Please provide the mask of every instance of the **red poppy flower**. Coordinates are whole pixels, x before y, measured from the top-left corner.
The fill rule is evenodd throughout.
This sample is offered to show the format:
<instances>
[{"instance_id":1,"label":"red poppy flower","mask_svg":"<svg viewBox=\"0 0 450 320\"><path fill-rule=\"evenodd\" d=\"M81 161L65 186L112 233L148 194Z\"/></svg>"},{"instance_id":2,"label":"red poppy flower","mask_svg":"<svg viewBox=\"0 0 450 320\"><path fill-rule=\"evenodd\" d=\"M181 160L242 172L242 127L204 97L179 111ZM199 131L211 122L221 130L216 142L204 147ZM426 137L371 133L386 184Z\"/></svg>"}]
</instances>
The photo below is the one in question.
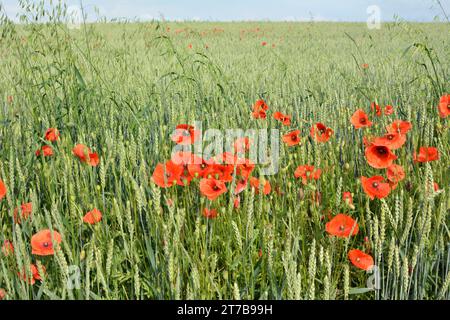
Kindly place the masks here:
<instances>
[{"instance_id":1,"label":"red poppy flower","mask_svg":"<svg viewBox=\"0 0 450 320\"><path fill-rule=\"evenodd\" d=\"M99 223L102 219L102 213L97 209L93 209L93 210L87 213L83 218L83 222L89 224L93 225Z\"/></svg>"},{"instance_id":2,"label":"red poppy flower","mask_svg":"<svg viewBox=\"0 0 450 320\"><path fill-rule=\"evenodd\" d=\"M12 242L8 240L5 240L2 246L2 250L1 250L4 256L8 256L13 254L14 252L14 247Z\"/></svg>"},{"instance_id":3,"label":"red poppy flower","mask_svg":"<svg viewBox=\"0 0 450 320\"><path fill-rule=\"evenodd\" d=\"M365 63L364 63L361 65L362 69L368 69L369 68L369 64Z\"/></svg>"},{"instance_id":4,"label":"red poppy flower","mask_svg":"<svg viewBox=\"0 0 450 320\"><path fill-rule=\"evenodd\" d=\"M361 109L357 110L351 117L351 122L355 129L359 129L364 127L368 127L372 126L372 122L369 119L366 113Z\"/></svg>"},{"instance_id":5,"label":"red poppy flower","mask_svg":"<svg viewBox=\"0 0 450 320\"><path fill-rule=\"evenodd\" d=\"M253 110L252 115L254 119L266 119L267 115L266 112L268 109L268 107L264 100L260 99L262 100L255 101L257 102L253 105Z\"/></svg>"},{"instance_id":6,"label":"red poppy flower","mask_svg":"<svg viewBox=\"0 0 450 320\"><path fill-rule=\"evenodd\" d=\"M19 207L14 209L14 222L19 224L23 221L21 220L27 220L30 216L32 213L32 203L27 203L23 204Z\"/></svg>"},{"instance_id":7,"label":"red poppy flower","mask_svg":"<svg viewBox=\"0 0 450 320\"><path fill-rule=\"evenodd\" d=\"M261 44L262 46L266 46L267 44L266 40L265 42L264 40Z\"/></svg>"},{"instance_id":8,"label":"red poppy flower","mask_svg":"<svg viewBox=\"0 0 450 320\"><path fill-rule=\"evenodd\" d=\"M182 145L190 145L197 141L200 136L200 132L193 127L193 126L186 124L181 124L177 126L176 127L174 134L171 136L171 140L177 144Z\"/></svg>"},{"instance_id":9,"label":"red poppy flower","mask_svg":"<svg viewBox=\"0 0 450 320\"><path fill-rule=\"evenodd\" d=\"M209 166L207 171L205 172L204 177L208 178L212 178L223 181L224 182L231 182L233 178L232 175L234 171L234 166L232 165L231 165L214 164Z\"/></svg>"},{"instance_id":10,"label":"red poppy flower","mask_svg":"<svg viewBox=\"0 0 450 320\"><path fill-rule=\"evenodd\" d=\"M5 299L6 295L7 295L5 290L2 288L0 288L0 301L4 299Z\"/></svg>"},{"instance_id":11,"label":"red poppy flower","mask_svg":"<svg viewBox=\"0 0 450 320\"><path fill-rule=\"evenodd\" d=\"M209 161L207 161L202 158L195 155L193 157L193 163L189 164L188 164L187 168L190 175L195 178L199 178L206 177L207 172L210 172L210 167L214 164Z\"/></svg>"},{"instance_id":12,"label":"red poppy flower","mask_svg":"<svg viewBox=\"0 0 450 320\"><path fill-rule=\"evenodd\" d=\"M3 181L0 178L0 201L5 197L7 193L7 189Z\"/></svg>"},{"instance_id":13,"label":"red poppy flower","mask_svg":"<svg viewBox=\"0 0 450 320\"><path fill-rule=\"evenodd\" d=\"M389 184L385 182L384 178L381 176L375 176L368 178L362 176L361 181L363 189L365 192L372 200L376 198L380 199L384 198L388 196L391 190L391 188Z\"/></svg>"},{"instance_id":14,"label":"red poppy flower","mask_svg":"<svg viewBox=\"0 0 450 320\"><path fill-rule=\"evenodd\" d=\"M251 187L255 189L255 194L259 194L262 188L262 192L264 195L268 195L271 191L271 186L269 181L264 179L258 179L254 177L251 177L250 179L250 183Z\"/></svg>"},{"instance_id":15,"label":"red poppy flower","mask_svg":"<svg viewBox=\"0 0 450 320\"><path fill-rule=\"evenodd\" d=\"M203 211L203 215L205 218L212 219L216 218L218 214L217 215L217 210L213 209L209 209L205 208Z\"/></svg>"},{"instance_id":16,"label":"red poppy flower","mask_svg":"<svg viewBox=\"0 0 450 320\"><path fill-rule=\"evenodd\" d=\"M450 114L450 95L446 94L440 98L440 102L438 108L439 114L441 118L445 118L449 116Z\"/></svg>"},{"instance_id":17,"label":"red poppy flower","mask_svg":"<svg viewBox=\"0 0 450 320\"><path fill-rule=\"evenodd\" d=\"M315 140L319 142L327 142L333 134L334 133L332 129L331 128L327 128L324 124L320 123L316 123L311 129L310 132L311 137Z\"/></svg>"},{"instance_id":18,"label":"red poppy flower","mask_svg":"<svg viewBox=\"0 0 450 320\"><path fill-rule=\"evenodd\" d=\"M96 165L97 167L100 162L100 161L99 157L97 153L91 153L87 156L89 156L89 159L88 164L94 167L95 167Z\"/></svg>"},{"instance_id":19,"label":"red poppy flower","mask_svg":"<svg viewBox=\"0 0 450 320\"><path fill-rule=\"evenodd\" d=\"M253 140L248 137L243 137L235 140L234 145L234 149L235 153L244 153L250 150L250 147L252 143L253 145Z\"/></svg>"},{"instance_id":20,"label":"red poppy flower","mask_svg":"<svg viewBox=\"0 0 450 320\"><path fill-rule=\"evenodd\" d=\"M288 126L292 125L291 124L291 117L289 115L285 115L280 112L275 112L273 115L274 119L280 121L283 125Z\"/></svg>"},{"instance_id":21,"label":"red poppy flower","mask_svg":"<svg viewBox=\"0 0 450 320\"><path fill-rule=\"evenodd\" d=\"M29 269L30 279L24 267L21 273L20 271L18 274L19 278L24 281L28 282L30 285L34 285L36 281L39 281L43 279L39 273L37 266L33 264L30 264L30 271ZM43 272L45 272L45 268L46 267L42 266Z\"/></svg>"},{"instance_id":22,"label":"red poppy flower","mask_svg":"<svg viewBox=\"0 0 450 320\"><path fill-rule=\"evenodd\" d=\"M352 264L356 267L363 270L370 270L374 267L374 262L373 258L369 255L357 249L354 249L349 251L348 256Z\"/></svg>"},{"instance_id":23,"label":"red poppy flower","mask_svg":"<svg viewBox=\"0 0 450 320\"><path fill-rule=\"evenodd\" d=\"M188 49L192 49L193 45L192 47L192 44L189 44L188 47Z\"/></svg>"},{"instance_id":24,"label":"red poppy flower","mask_svg":"<svg viewBox=\"0 0 450 320\"><path fill-rule=\"evenodd\" d=\"M386 105L388 106L385 106L384 113L386 115L390 115L394 113L394 107L390 105Z\"/></svg>"},{"instance_id":25,"label":"red poppy flower","mask_svg":"<svg viewBox=\"0 0 450 320\"><path fill-rule=\"evenodd\" d=\"M397 183L405 179L405 174L404 170L402 166L395 164L393 164L387 168L387 178L390 182L395 183Z\"/></svg>"},{"instance_id":26,"label":"red poppy flower","mask_svg":"<svg viewBox=\"0 0 450 320\"><path fill-rule=\"evenodd\" d=\"M331 235L338 237L346 238L352 235L356 235L359 231L359 227L357 223L354 219L347 215L343 214L338 214L332 219L327 223L325 228L327 232Z\"/></svg>"},{"instance_id":27,"label":"red poppy flower","mask_svg":"<svg viewBox=\"0 0 450 320\"><path fill-rule=\"evenodd\" d=\"M248 180L247 178L244 178L237 181L234 193L237 195L238 194L242 192L247 188Z\"/></svg>"},{"instance_id":28,"label":"red poppy flower","mask_svg":"<svg viewBox=\"0 0 450 320\"><path fill-rule=\"evenodd\" d=\"M99 157L97 153L92 153L90 148L82 144L77 144L72 150L73 155L79 158L80 162L87 163L92 166L96 166L100 163Z\"/></svg>"},{"instance_id":29,"label":"red poppy flower","mask_svg":"<svg viewBox=\"0 0 450 320\"><path fill-rule=\"evenodd\" d=\"M53 150L51 146L45 145L40 148L42 149L40 149L35 152L35 154L37 157L41 156L41 155L45 157L49 157L53 155Z\"/></svg>"},{"instance_id":30,"label":"red poppy flower","mask_svg":"<svg viewBox=\"0 0 450 320\"><path fill-rule=\"evenodd\" d=\"M174 164L180 166L181 170L181 172L180 176L177 181L177 184L184 187L189 185L193 177L190 174L188 169L188 165L194 163L194 155L190 152L179 151L172 155L171 160Z\"/></svg>"},{"instance_id":31,"label":"red poppy flower","mask_svg":"<svg viewBox=\"0 0 450 320\"><path fill-rule=\"evenodd\" d=\"M438 158L440 158L438 149L434 147L420 147L418 156L414 151L413 158L415 162L420 162L422 162L420 163L435 161L440 159Z\"/></svg>"},{"instance_id":32,"label":"red poppy flower","mask_svg":"<svg viewBox=\"0 0 450 320\"><path fill-rule=\"evenodd\" d=\"M386 128L388 133L398 133L404 135L408 133L411 129L412 127L411 123L407 121L397 120L392 123L392 124L387 126Z\"/></svg>"},{"instance_id":33,"label":"red poppy flower","mask_svg":"<svg viewBox=\"0 0 450 320\"><path fill-rule=\"evenodd\" d=\"M375 110L377 116L381 116L382 114L381 107L377 104L374 102L372 102L371 105L371 110L373 111Z\"/></svg>"},{"instance_id":34,"label":"red poppy flower","mask_svg":"<svg viewBox=\"0 0 450 320\"><path fill-rule=\"evenodd\" d=\"M297 167L297 168L294 173L294 175L298 180L298 178L302 178L302 183L307 185L307 181L312 179L317 180L320 178L321 174L321 169L317 169L316 170L314 166L304 165Z\"/></svg>"},{"instance_id":35,"label":"red poppy flower","mask_svg":"<svg viewBox=\"0 0 450 320\"><path fill-rule=\"evenodd\" d=\"M388 133L384 135L384 136L376 138L373 140L373 144L381 146L385 146L392 150L395 150L401 148L406 142L406 136L405 134L395 133Z\"/></svg>"},{"instance_id":36,"label":"red poppy flower","mask_svg":"<svg viewBox=\"0 0 450 320\"><path fill-rule=\"evenodd\" d=\"M162 188L170 187L177 183L180 178L183 171L183 165L178 165L169 160L164 164L158 163L153 173L152 178L153 182Z\"/></svg>"},{"instance_id":37,"label":"red poppy flower","mask_svg":"<svg viewBox=\"0 0 450 320\"><path fill-rule=\"evenodd\" d=\"M79 158L82 162L87 162L89 153L91 153L91 150L86 146L82 144L77 144L72 150L73 155L74 155Z\"/></svg>"},{"instance_id":38,"label":"red poppy flower","mask_svg":"<svg viewBox=\"0 0 450 320\"><path fill-rule=\"evenodd\" d=\"M204 178L200 180L200 190L201 194L205 196L210 200L212 201L216 199L221 195L226 192L227 192L227 188L224 182L213 178Z\"/></svg>"},{"instance_id":39,"label":"red poppy flower","mask_svg":"<svg viewBox=\"0 0 450 320\"><path fill-rule=\"evenodd\" d=\"M183 169L182 173L177 181L177 185L184 187L189 186L193 178L189 173L187 169L187 167L182 167Z\"/></svg>"},{"instance_id":40,"label":"red poppy flower","mask_svg":"<svg viewBox=\"0 0 450 320\"><path fill-rule=\"evenodd\" d=\"M287 134L282 137L283 142L287 144L289 146L293 146L297 145L301 142L300 135L300 130L296 130Z\"/></svg>"},{"instance_id":41,"label":"red poppy flower","mask_svg":"<svg viewBox=\"0 0 450 320\"><path fill-rule=\"evenodd\" d=\"M48 128L45 134L45 140L49 141L54 142L58 140L60 136L58 129L54 128Z\"/></svg>"},{"instance_id":42,"label":"red poppy flower","mask_svg":"<svg viewBox=\"0 0 450 320\"><path fill-rule=\"evenodd\" d=\"M39 232L32 236L31 240L32 254L34 255L45 256L54 255L54 249L52 241L52 235L50 230L46 229ZM57 231L53 231L53 238L56 245L58 245L61 243L62 239L61 235Z\"/></svg>"},{"instance_id":43,"label":"red poppy flower","mask_svg":"<svg viewBox=\"0 0 450 320\"><path fill-rule=\"evenodd\" d=\"M261 109L265 111L268 111L269 108L265 101L262 99L255 101L254 107L255 109L255 107Z\"/></svg>"},{"instance_id":44,"label":"red poppy flower","mask_svg":"<svg viewBox=\"0 0 450 320\"><path fill-rule=\"evenodd\" d=\"M353 198L351 192L343 192L343 201L348 205L352 205L353 203Z\"/></svg>"},{"instance_id":45,"label":"red poppy flower","mask_svg":"<svg viewBox=\"0 0 450 320\"><path fill-rule=\"evenodd\" d=\"M251 174L255 168L255 164L250 160L245 158L244 163L238 164L237 169L237 174L245 178L249 178Z\"/></svg>"},{"instance_id":46,"label":"red poppy flower","mask_svg":"<svg viewBox=\"0 0 450 320\"><path fill-rule=\"evenodd\" d=\"M372 145L366 148L365 155L369 165L375 168L379 169L386 168L391 165L393 161L397 159L397 156L391 152L391 151L388 147L381 145L372 144Z\"/></svg>"}]
</instances>

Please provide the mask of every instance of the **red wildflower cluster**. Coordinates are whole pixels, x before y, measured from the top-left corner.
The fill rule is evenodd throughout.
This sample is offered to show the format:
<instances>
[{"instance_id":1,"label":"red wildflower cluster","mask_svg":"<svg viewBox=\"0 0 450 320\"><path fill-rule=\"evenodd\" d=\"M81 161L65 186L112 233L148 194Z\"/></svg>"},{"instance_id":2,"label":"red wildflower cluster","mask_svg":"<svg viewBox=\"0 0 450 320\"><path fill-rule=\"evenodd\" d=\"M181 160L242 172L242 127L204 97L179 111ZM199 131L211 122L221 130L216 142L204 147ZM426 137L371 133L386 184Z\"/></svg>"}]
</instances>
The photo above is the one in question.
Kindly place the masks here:
<instances>
[{"instance_id":1,"label":"red wildflower cluster","mask_svg":"<svg viewBox=\"0 0 450 320\"><path fill-rule=\"evenodd\" d=\"M267 112L269 108L265 101L261 99L259 100L257 100L253 107L252 117L255 119L266 119L267 115L266 112Z\"/></svg>"},{"instance_id":2,"label":"red wildflower cluster","mask_svg":"<svg viewBox=\"0 0 450 320\"><path fill-rule=\"evenodd\" d=\"M266 195L270 193L271 189L269 181L251 176L256 166L250 159L245 158L245 154L250 148L253 142L252 138L246 137L235 139L233 146L234 152L225 152L209 159L205 159L191 152L183 151L177 152L172 155L171 159L164 163L158 163L155 168L152 175L152 181L161 188L169 188L175 186L187 187L194 181L198 181L199 190L201 195L213 202L228 192L232 182L235 181L233 200L235 207L239 207L240 199L237 195L245 190L249 184L255 189L255 193L261 192ZM201 134L188 125L183 125L183 130L186 130L181 139L171 139L180 144L184 143L191 144ZM209 218L213 218L217 216L217 212L212 208L208 208L203 211L203 215ZM262 110L268 109L264 102L255 104ZM177 125L177 130L181 127Z\"/></svg>"},{"instance_id":3,"label":"red wildflower cluster","mask_svg":"<svg viewBox=\"0 0 450 320\"><path fill-rule=\"evenodd\" d=\"M383 113L386 115L391 115L393 114L395 110L393 106L391 105L386 105L383 110L379 105L374 102L371 103L371 108L372 112L375 112L376 116L380 117Z\"/></svg>"},{"instance_id":4,"label":"red wildflower cluster","mask_svg":"<svg viewBox=\"0 0 450 320\"><path fill-rule=\"evenodd\" d=\"M407 140L407 134L412 127L410 122L397 120L386 127L386 132L383 136L370 138L364 137L365 153L366 160L370 166L376 169L386 169L387 178L377 175L368 178L363 176L361 178L362 187L365 192L372 200L376 198L381 199L387 197L397 186L397 184L405 178L405 173L402 166L394 163L398 158L392 151L403 147Z\"/></svg>"}]
</instances>

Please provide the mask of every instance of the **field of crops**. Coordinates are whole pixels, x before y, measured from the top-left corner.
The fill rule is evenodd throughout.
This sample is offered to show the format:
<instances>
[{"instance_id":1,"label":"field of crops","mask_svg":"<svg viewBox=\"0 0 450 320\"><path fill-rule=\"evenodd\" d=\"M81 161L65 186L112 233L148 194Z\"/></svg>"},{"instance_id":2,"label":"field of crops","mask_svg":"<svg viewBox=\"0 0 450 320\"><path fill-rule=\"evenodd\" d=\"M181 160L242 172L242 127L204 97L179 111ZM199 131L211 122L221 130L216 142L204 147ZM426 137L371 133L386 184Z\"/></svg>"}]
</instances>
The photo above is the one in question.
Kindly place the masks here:
<instances>
[{"instance_id":1,"label":"field of crops","mask_svg":"<svg viewBox=\"0 0 450 320\"><path fill-rule=\"evenodd\" d=\"M30 8L27 24L15 25L3 17L0 26L0 230L0 300L39 299L450 299L449 163L450 58L449 23L415 24L400 21L382 25L380 30L369 30L363 23L276 23L272 22L232 23L178 23L172 22L89 24L73 30L58 22L58 12L43 12L49 23L37 24ZM265 163L234 163L233 151L196 163L190 153L183 153L183 163L178 163L171 152L177 144L187 146L197 141L208 128L224 133L230 129L277 131L279 167L275 174L264 175ZM245 153L258 139L245 137L233 145Z\"/></svg>"}]
</instances>

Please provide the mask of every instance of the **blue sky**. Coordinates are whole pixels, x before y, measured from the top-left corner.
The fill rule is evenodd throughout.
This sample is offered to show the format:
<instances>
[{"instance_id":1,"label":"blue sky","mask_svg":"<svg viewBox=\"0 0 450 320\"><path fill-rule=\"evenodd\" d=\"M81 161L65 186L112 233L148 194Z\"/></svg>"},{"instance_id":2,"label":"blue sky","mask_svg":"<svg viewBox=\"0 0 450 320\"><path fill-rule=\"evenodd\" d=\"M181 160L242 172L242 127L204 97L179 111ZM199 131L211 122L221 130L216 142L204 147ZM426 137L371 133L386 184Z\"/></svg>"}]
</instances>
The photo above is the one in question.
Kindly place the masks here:
<instances>
[{"instance_id":1,"label":"blue sky","mask_svg":"<svg viewBox=\"0 0 450 320\"><path fill-rule=\"evenodd\" d=\"M393 20L394 15L410 21L432 21L439 14L443 20L442 11L435 0L82 0L83 5L90 21L96 19L95 8L97 7L101 15L109 19L118 18L149 20L163 16L168 20L208 20L219 21L246 20L294 20L303 21L312 19L318 21L366 21L370 14L366 12L368 7L374 5L379 7L382 22ZM16 0L0 0L9 16L13 18L20 11ZM440 0L447 14L450 15L450 0ZM68 6L76 6L80 4L80 0L67 0Z\"/></svg>"}]
</instances>

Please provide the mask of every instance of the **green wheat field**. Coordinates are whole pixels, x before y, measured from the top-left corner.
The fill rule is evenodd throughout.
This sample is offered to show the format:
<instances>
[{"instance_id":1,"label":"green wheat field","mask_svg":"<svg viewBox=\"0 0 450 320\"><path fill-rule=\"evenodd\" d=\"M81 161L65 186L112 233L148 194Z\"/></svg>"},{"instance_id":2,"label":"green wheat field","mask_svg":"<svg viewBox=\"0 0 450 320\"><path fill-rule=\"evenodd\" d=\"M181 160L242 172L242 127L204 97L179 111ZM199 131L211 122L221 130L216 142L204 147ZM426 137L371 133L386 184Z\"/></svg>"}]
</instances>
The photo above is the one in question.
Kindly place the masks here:
<instances>
[{"instance_id":1,"label":"green wheat field","mask_svg":"<svg viewBox=\"0 0 450 320\"><path fill-rule=\"evenodd\" d=\"M439 111L450 91L450 23L419 24L400 21L382 24L379 30L369 30L365 23L213 22L128 22L84 24L77 28L66 27L63 9L46 10L31 5L21 24L14 24L4 16L0 19L0 167L0 225L0 300L99 299L358 299L450 299L450 173L450 145L449 116ZM192 124L198 120L205 129L280 129L280 170L274 175L261 177L258 164L251 175L271 184L268 194L249 184L239 196L239 205L233 192L238 178L226 183L226 192L211 201L199 187L200 177L193 176L189 185L159 186L154 179L155 167L171 159L173 130L180 124ZM362 186L361 177L386 176L386 170L372 167L366 159L364 141L385 135L386 127L396 120L408 121L412 126L401 149L392 150L405 173L386 197L371 199ZM358 233L340 238L327 232L327 223L340 212L357 221ZM301 164L321 169L320 179L303 182L293 174ZM328 141L321 143L311 137L310 128L319 122L334 130ZM375 268L360 267L348 255L355 248L372 258ZM357 130L350 120L356 110L362 109L374 125ZM421 147L435 147L440 156L433 161L414 161ZM255 119L252 113L256 101L263 100L268 107L266 119ZM281 141L281 136L298 129L301 142L291 147ZM83 217L95 208L102 213L101 220L90 223ZM31 243L44 230L55 233L46 243ZM272 115L278 111L291 117L291 126L285 126ZM48 128L57 128L55 140L47 138ZM73 150L78 143L87 146L79 155ZM205 217L205 209L215 209L217 216ZM393 106L393 114L384 111L386 105ZM381 115L370 107L379 104ZM342 198L350 193L351 201Z\"/></svg>"}]
</instances>

